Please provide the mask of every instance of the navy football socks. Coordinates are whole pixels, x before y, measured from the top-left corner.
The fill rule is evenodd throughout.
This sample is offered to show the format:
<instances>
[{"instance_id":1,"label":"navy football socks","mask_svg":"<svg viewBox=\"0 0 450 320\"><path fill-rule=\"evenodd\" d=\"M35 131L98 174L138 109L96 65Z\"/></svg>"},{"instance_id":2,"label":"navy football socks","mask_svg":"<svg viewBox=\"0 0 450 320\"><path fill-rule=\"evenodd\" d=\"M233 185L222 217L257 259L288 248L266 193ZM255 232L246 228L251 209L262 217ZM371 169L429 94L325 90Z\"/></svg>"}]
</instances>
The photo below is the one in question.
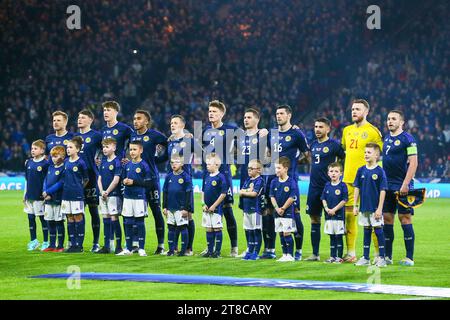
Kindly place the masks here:
<instances>
[{"instance_id":1,"label":"navy football socks","mask_svg":"<svg viewBox=\"0 0 450 320\"><path fill-rule=\"evenodd\" d=\"M223 210L224 215L226 222L228 235L229 235L231 243L231 247L236 247L238 246L237 235L237 225L233 212L232 207L224 207Z\"/></svg>"},{"instance_id":2,"label":"navy football socks","mask_svg":"<svg viewBox=\"0 0 450 320\"><path fill-rule=\"evenodd\" d=\"M413 226L412 224L404 224L406 225L402 225L402 227L404 234L404 240L406 251L406 255L409 259L413 260L414 250L414 245L415 235L414 231Z\"/></svg>"},{"instance_id":3,"label":"navy football socks","mask_svg":"<svg viewBox=\"0 0 450 320\"><path fill-rule=\"evenodd\" d=\"M385 239L385 248L386 256L391 259L392 259L393 246L394 236L394 225L389 224L385 224L383 227Z\"/></svg>"},{"instance_id":4,"label":"navy football socks","mask_svg":"<svg viewBox=\"0 0 450 320\"><path fill-rule=\"evenodd\" d=\"M321 225L320 223L318 224L311 224L311 241L313 250L313 254L317 256L319 255L319 250L321 235L320 228L321 230Z\"/></svg>"},{"instance_id":5,"label":"navy football socks","mask_svg":"<svg viewBox=\"0 0 450 320\"><path fill-rule=\"evenodd\" d=\"M97 206L89 206L89 210L91 217L91 222L93 234L93 242L94 244L98 244L99 243L100 231L100 218Z\"/></svg>"}]
</instances>

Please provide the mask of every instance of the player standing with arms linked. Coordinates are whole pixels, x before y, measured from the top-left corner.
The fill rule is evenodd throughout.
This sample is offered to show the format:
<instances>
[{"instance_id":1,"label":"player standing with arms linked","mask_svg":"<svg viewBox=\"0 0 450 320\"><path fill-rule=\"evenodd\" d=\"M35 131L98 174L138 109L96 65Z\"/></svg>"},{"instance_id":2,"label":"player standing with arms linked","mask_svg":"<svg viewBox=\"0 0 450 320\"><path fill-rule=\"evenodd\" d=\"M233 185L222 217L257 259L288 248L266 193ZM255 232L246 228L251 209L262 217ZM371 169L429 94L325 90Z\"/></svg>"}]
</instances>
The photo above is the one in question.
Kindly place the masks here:
<instances>
[{"instance_id":1,"label":"player standing with arms linked","mask_svg":"<svg viewBox=\"0 0 450 320\"><path fill-rule=\"evenodd\" d=\"M413 188L413 178L416 172L418 165L418 158L417 145L413 136L403 130L404 122L404 113L398 110L391 110L387 117L387 125L389 130L389 134L384 140L382 160L388 183L388 188L383 210L384 222L384 229L386 245L386 260L387 264L392 264L392 249L394 237L394 216L397 210L399 219L404 233L404 240L406 251L406 257L400 261L400 264L406 266L413 266L414 242L415 237L412 222L413 208L405 208L398 204L395 193L398 192L402 195L406 195L409 190Z\"/></svg>"},{"instance_id":2,"label":"player standing with arms linked","mask_svg":"<svg viewBox=\"0 0 450 320\"><path fill-rule=\"evenodd\" d=\"M159 173L155 162L156 158L155 157L158 145L165 147L167 147L167 137L158 131L150 128L151 124L151 116L149 112L145 110L136 110L133 119L133 123L135 131L131 137L131 142L139 141L142 143L143 147L142 159L149 165L151 183L146 188L146 198L154 217L156 233L158 241L158 244L154 254L162 254L164 251L164 232L165 234L164 220L160 205L160 197L161 193Z\"/></svg>"},{"instance_id":3,"label":"player standing with arms linked","mask_svg":"<svg viewBox=\"0 0 450 320\"><path fill-rule=\"evenodd\" d=\"M317 140L312 143L310 147L311 151L311 170L306 209L306 213L311 217L311 241L313 250L313 254L305 261L320 261L319 252L321 233L321 217L324 209L321 197L325 186L330 180L328 173L328 166L336 161L345 157L345 153L341 145L338 141L329 138L330 128L330 121L326 118L319 118L315 120L314 129Z\"/></svg>"},{"instance_id":4,"label":"player standing with arms linked","mask_svg":"<svg viewBox=\"0 0 450 320\"><path fill-rule=\"evenodd\" d=\"M56 111L52 113L53 121L52 119L53 127L55 133L47 136L45 140L46 148L45 152L48 156L52 148L59 145L66 147L67 143L74 137L73 133L68 132L66 128L68 121L68 115L64 112L60 111Z\"/></svg>"},{"instance_id":5,"label":"player standing with arms linked","mask_svg":"<svg viewBox=\"0 0 450 320\"><path fill-rule=\"evenodd\" d=\"M233 151L235 143L235 133L238 128L234 126L224 124L222 120L226 112L226 108L224 104L217 100L209 102L208 117L210 124L206 126L202 133L202 140L204 153L204 157L214 152L220 159L221 164L218 171L224 175L227 185L227 194L223 203L223 215L226 221L228 234L230 238L231 246L231 250L230 257L238 257L237 226L232 207L234 202L233 193L232 176L230 166L233 160ZM209 173L206 164L204 160L203 169L203 173L204 181ZM202 254L207 253L205 249Z\"/></svg>"},{"instance_id":6,"label":"player standing with arms linked","mask_svg":"<svg viewBox=\"0 0 450 320\"><path fill-rule=\"evenodd\" d=\"M353 213L354 188L353 183L358 169L365 164L364 155L366 145L372 142L376 143L382 148L382 136L379 130L367 121L367 116L370 109L369 103L363 99L355 99L352 103L351 111L353 124L346 126L343 130L341 142L346 154L345 158L343 182L347 183L348 195L348 202L346 203L345 212L346 219L345 223L346 229L346 241L347 251L343 261L352 263L357 260L355 251L358 228L357 219Z\"/></svg>"},{"instance_id":7,"label":"player standing with arms linked","mask_svg":"<svg viewBox=\"0 0 450 320\"><path fill-rule=\"evenodd\" d=\"M290 164L288 174L288 176L296 182L298 182L297 165L301 155L309 160L310 155L309 148L306 138L302 131L299 129L295 129L291 123L292 113L291 107L287 105L280 105L276 111L276 119L278 126L278 134L274 135L269 131L269 142L268 146L272 157L272 162L279 157L285 157L289 159ZM296 247L295 260L298 261L302 259L303 231L304 230L300 215L300 200L299 187L296 188L297 194L294 204L295 210L294 219L296 223L296 230L294 233L294 238ZM266 187L271 185L271 180L276 176L272 175L267 177Z\"/></svg>"},{"instance_id":8,"label":"player standing with arms linked","mask_svg":"<svg viewBox=\"0 0 450 320\"><path fill-rule=\"evenodd\" d=\"M95 161L101 149L102 134L90 128L94 120L94 115L89 109L83 109L78 114L78 119L77 123L79 131L73 135L82 137L83 144L79 155L87 165L89 181L85 188L85 202L88 206L91 217L91 221L93 233L93 246L90 252L97 252L100 248L99 244L100 228L100 219L98 209L98 189L97 185L98 175L98 169Z\"/></svg>"},{"instance_id":9,"label":"player standing with arms linked","mask_svg":"<svg viewBox=\"0 0 450 320\"><path fill-rule=\"evenodd\" d=\"M101 129L102 137L103 139L110 138L114 138L117 144L116 155L123 163L129 161L126 158L126 153L127 141L129 141L133 132L132 128L126 124L117 120L118 113L120 112L120 105L115 101L107 101L102 104L104 121L106 121L106 125ZM96 164L99 165L100 161Z\"/></svg>"},{"instance_id":10,"label":"player standing with arms linked","mask_svg":"<svg viewBox=\"0 0 450 320\"><path fill-rule=\"evenodd\" d=\"M243 122L244 123L245 135L239 136L238 143L238 163L241 164L240 169L240 188L242 189L249 176L248 166L250 161L255 160L263 161L267 144L268 129L259 129L258 126L260 119L260 115L257 109L252 107L245 110ZM266 213L265 206L266 201L265 196L265 188L263 188L263 193L257 198L263 202L257 207L261 210L260 214ZM245 257L249 251L248 247L242 254L236 257ZM268 236L266 231L266 236L263 238L265 243L271 240L270 236ZM273 215L266 215L262 217L267 221L267 217L272 218L272 227L273 225ZM274 245L272 246L266 244L265 247L274 250ZM249 243L248 234L246 231L247 244ZM240 198L240 207L241 207L242 198ZM271 236L274 238L274 231Z\"/></svg>"}]
</instances>

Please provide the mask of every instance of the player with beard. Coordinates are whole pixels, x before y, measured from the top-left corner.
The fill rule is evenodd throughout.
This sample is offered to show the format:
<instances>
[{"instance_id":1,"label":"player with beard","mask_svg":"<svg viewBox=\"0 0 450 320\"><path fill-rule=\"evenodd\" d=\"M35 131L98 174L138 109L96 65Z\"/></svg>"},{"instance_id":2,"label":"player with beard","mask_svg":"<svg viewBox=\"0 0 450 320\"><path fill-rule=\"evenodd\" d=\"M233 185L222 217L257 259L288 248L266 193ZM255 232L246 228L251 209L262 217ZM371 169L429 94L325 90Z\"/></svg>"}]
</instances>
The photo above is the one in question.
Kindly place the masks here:
<instances>
[{"instance_id":1,"label":"player with beard","mask_svg":"<svg viewBox=\"0 0 450 320\"><path fill-rule=\"evenodd\" d=\"M354 99L351 106L353 124L346 126L343 130L341 143L346 153L345 159L343 181L347 184L348 194L348 201L345 207L346 244L347 248L347 253L344 257L344 261L352 263L357 261L355 249L358 229L357 218L353 213L354 197L354 189L353 185L358 169L365 165L364 153L366 145L371 142L377 143L382 149L382 136L380 132L377 128L367 121L367 117L370 109L369 103L363 99ZM375 247L379 246L375 242ZM374 242L377 240L374 237Z\"/></svg>"},{"instance_id":2,"label":"player with beard","mask_svg":"<svg viewBox=\"0 0 450 320\"><path fill-rule=\"evenodd\" d=\"M397 110L393 110L388 113L387 122L389 132L388 136L384 139L382 164L387 176L388 186L383 210L384 224L384 230L386 246L386 264L392 264L392 251L394 236L394 216L397 210L399 219L403 230L406 253L406 257L400 261L400 265L409 266L413 266L414 242L415 237L412 222L412 217L414 214L414 208L406 208L398 204L395 193L397 192L401 195L406 195L410 189L413 189L413 178L416 172L418 165L418 160L417 145L413 136L403 130L404 120L403 112Z\"/></svg>"},{"instance_id":3,"label":"player with beard","mask_svg":"<svg viewBox=\"0 0 450 320\"><path fill-rule=\"evenodd\" d=\"M281 157L286 157L289 159L290 163L288 174L296 183L298 182L297 165L302 156L309 161L310 157L309 147L305 136L301 130L296 128L291 124L292 110L290 106L286 105L281 105L277 107L276 114L276 120L278 125L277 134L273 134L273 131L269 132L269 142L268 146L272 158L272 162ZM295 260L298 261L302 259L303 232L304 228L300 216L300 195L297 187L297 193L294 205L295 209L294 219L296 223L296 232L294 233L295 245L296 245ZM266 186L271 185L271 181L276 175L272 175L267 178Z\"/></svg>"},{"instance_id":4,"label":"player with beard","mask_svg":"<svg viewBox=\"0 0 450 320\"><path fill-rule=\"evenodd\" d=\"M310 182L308 192L306 212L311 218L311 241L313 250L313 254L304 261L320 261L319 252L321 233L321 219L324 209L321 197L326 184L331 181L328 174L329 166L338 159L344 159L345 155L344 151L341 145L338 141L329 138L330 126L330 121L326 118L322 118L315 119L314 130L317 140L313 141L310 146L312 163L311 164Z\"/></svg>"}]
</instances>

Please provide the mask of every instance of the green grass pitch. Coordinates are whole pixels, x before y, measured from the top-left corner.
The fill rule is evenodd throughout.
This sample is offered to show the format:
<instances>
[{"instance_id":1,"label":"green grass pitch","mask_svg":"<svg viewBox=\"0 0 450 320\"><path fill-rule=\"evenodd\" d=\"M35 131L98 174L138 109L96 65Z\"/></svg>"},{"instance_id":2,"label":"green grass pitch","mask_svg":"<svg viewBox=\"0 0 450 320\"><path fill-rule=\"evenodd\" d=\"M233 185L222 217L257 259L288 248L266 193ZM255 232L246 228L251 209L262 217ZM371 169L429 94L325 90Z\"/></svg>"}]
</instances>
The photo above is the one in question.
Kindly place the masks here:
<instances>
[{"instance_id":1,"label":"green grass pitch","mask_svg":"<svg viewBox=\"0 0 450 320\"><path fill-rule=\"evenodd\" d=\"M358 268L352 265L329 265L319 262L278 263L272 260L246 261L228 257L230 246L228 235L224 229L223 259L205 259L198 256L184 257L147 256L117 257L113 255L96 255L89 252L74 254L43 253L39 251L29 252L25 248L29 240L28 223L21 203L22 191L1 191L0 196L0 224L2 229L0 233L0 299L172 299L176 300L197 299L353 299L403 299L409 296L377 294L271 288L151 283L82 280L80 290L67 289L66 280L32 279L28 276L52 273L66 273L69 266L78 266L82 272L166 273L171 274L202 275L293 279L366 283L370 275L365 268ZM416 211L414 219L416 237L415 252L415 266L410 268L398 266L398 262L404 255L403 235L399 222L395 224L394 256L395 264L381 270L381 284L450 287L450 276L447 271L450 265L450 256L449 252L450 234L448 227L450 199L427 199L424 205ZM197 254L205 248L205 232L201 225L201 214L197 210L195 214L196 230L194 250ZM147 236L146 251L151 254L157 245L152 214L146 221ZM309 217L305 215L303 205L301 214L305 227L305 237L302 256L306 257L311 254ZM239 229L239 252L245 248L245 239L242 227L242 213L235 204L234 210ZM329 238L322 233L321 248L322 261L327 258L329 253ZM89 214L87 214L85 249L90 249L92 238ZM358 236L358 257L362 251L362 229ZM42 242L42 235L38 221L38 239ZM200 197L196 194L196 208L200 207ZM277 251L280 252L280 245L277 237ZM300 203L306 203L303 195Z\"/></svg>"}]
</instances>

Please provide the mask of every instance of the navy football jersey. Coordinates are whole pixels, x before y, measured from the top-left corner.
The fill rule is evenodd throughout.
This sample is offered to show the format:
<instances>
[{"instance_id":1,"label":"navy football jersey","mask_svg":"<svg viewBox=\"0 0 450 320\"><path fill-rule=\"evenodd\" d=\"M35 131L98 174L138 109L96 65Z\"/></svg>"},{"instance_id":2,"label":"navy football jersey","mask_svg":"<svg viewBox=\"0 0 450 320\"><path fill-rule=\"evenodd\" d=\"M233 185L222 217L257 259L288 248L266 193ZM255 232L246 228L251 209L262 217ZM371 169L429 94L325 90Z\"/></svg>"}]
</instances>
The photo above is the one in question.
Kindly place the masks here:
<instances>
[{"instance_id":1,"label":"navy football jersey","mask_svg":"<svg viewBox=\"0 0 450 320\"><path fill-rule=\"evenodd\" d=\"M103 139L110 138L114 138L117 142L116 151L116 155L121 159L125 158L126 155L127 141L130 140L132 133L134 132L132 128L126 124L121 122L119 122L114 125L115 126L109 127L106 125L101 129Z\"/></svg>"},{"instance_id":2,"label":"navy football jersey","mask_svg":"<svg viewBox=\"0 0 450 320\"><path fill-rule=\"evenodd\" d=\"M235 132L239 128L235 126L224 124L218 128L213 128L210 124L205 127L202 133L202 142L205 155L216 153L220 158L222 162L218 172L231 176L230 168L230 164L234 162L234 156L232 151L236 144L236 140L234 136ZM207 174L206 163L203 163L203 170L205 174ZM232 136L228 136L228 139L226 139L228 133L234 135Z\"/></svg>"},{"instance_id":3,"label":"navy football jersey","mask_svg":"<svg viewBox=\"0 0 450 320\"><path fill-rule=\"evenodd\" d=\"M123 169L120 158L116 156L110 161L105 157L103 158L99 168L99 175L101 179L102 186L104 191L106 191L113 180L115 176L121 177ZM121 196L120 183L109 193L108 197L109 196Z\"/></svg>"},{"instance_id":4,"label":"navy football jersey","mask_svg":"<svg viewBox=\"0 0 450 320\"><path fill-rule=\"evenodd\" d=\"M314 188L322 188L331 180L328 176L328 165L336 161L338 157L340 159L345 159L345 152L340 143L333 139L329 139L321 143L317 139L310 145L312 163L311 166L310 182L310 186Z\"/></svg>"},{"instance_id":5,"label":"navy football jersey","mask_svg":"<svg viewBox=\"0 0 450 320\"><path fill-rule=\"evenodd\" d=\"M66 134L62 136L58 136L55 134L51 134L47 136L45 140L46 148L46 155L49 155L52 148L56 146L60 146L60 145L66 148L67 143L74 137L74 133L68 132Z\"/></svg>"},{"instance_id":6,"label":"navy football jersey","mask_svg":"<svg viewBox=\"0 0 450 320\"><path fill-rule=\"evenodd\" d=\"M165 207L172 212L186 210L190 212L192 211L191 204L191 197L186 195L193 191L192 181L190 176L187 172L183 172L176 174L172 172L167 175L163 187L163 191L166 201L164 201Z\"/></svg>"},{"instance_id":7,"label":"navy football jersey","mask_svg":"<svg viewBox=\"0 0 450 320\"><path fill-rule=\"evenodd\" d=\"M297 162L301 154L309 151L309 147L305 136L300 129L293 129L292 126L289 130L282 132L278 131L278 138L269 131L269 136L270 142L268 145L272 155L272 159L274 159L274 156L283 157L287 157L290 161L290 167L288 172L288 176L292 178L296 181L298 180L297 167Z\"/></svg>"},{"instance_id":8,"label":"navy football jersey","mask_svg":"<svg viewBox=\"0 0 450 320\"><path fill-rule=\"evenodd\" d=\"M44 157L40 161L36 161L31 158L25 162L25 171L26 187L25 200L42 200L43 185L48 169L49 163Z\"/></svg>"},{"instance_id":9,"label":"navy football jersey","mask_svg":"<svg viewBox=\"0 0 450 320\"><path fill-rule=\"evenodd\" d=\"M166 151L167 156L167 160L169 160L167 167L167 172L173 172L170 164L170 159L172 155L186 156L189 159L184 159L183 171L192 176L192 156L195 151L195 145L197 144L194 138L179 138L181 139L176 139L168 141L167 152Z\"/></svg>"},{"instance_id":10,"label":"navy football jersey","mask_svg":"<svg viewBox=\"0 0 450 320\"><path fill-rule=\"evenodd\" d=\"M261 137L259 131L255 134L250 136L246 135L238 141L238 159L243 161L240 168L240 188L249 177L248 172L248 165L251 160L258 160L263 161L264 156L267 143L267 137Z\"/></svg>"},{"instance_id":11,"label":"navy football jersey","mask_svg":"<svg viewBox=\"0 0 450 320\"><path fill-rule=\"evenodd\" d=\"M102 150L102 143L101 145L102 138L102 134L99 132L91 129L89 132L83 133L78 132L73 135L79 136L83 139L83 143L79 155L87 165L88 170L93 171L97 173L98 171L97 165L95 163L95 158L96 154Z\"/></svg>"},{"instance_id":12,"label":"navy football jersey","mask_svg":"<svg viewBox=\"0 0 450 320\"><path fill-rule=\"evenodd\" d=\"M338 205L342 201L348 201L348 190L347 186L344 182L340 181L338 184L334 185L330 182L327 182L324 188L320 199L326 201L328 208L332 209ZM336 213L333 217L325 213L325 220L345 220L345 206L336 212Z\"/></svg>"},{"instance_id":13,"label":"navy football jersey","mask_svg":"<svg viewBox=\"0 0 450 320\"><path fill-rule=\"evenodd\" d=\"M123 176L125 178L131 179L134 181L145 182L143 181L151 178L150 173L150 169L147 163L143 159L139 162L135 162L131 161L126 164L124 169ZM146 191L145 187L133 185L131 186L125 186L124 191L124 198L131 199L146 199L145 195Z\"/></svg>"},{"instance_id":14,"label":"navy football jersey","mask_svg":"<svg viewBox=\"0 0 450 320\"><path fill-rule=\"evenodd\" d=\"M159 175L158 170L156 166L155 160L156 154L156 146L159 144L167 147L167 137L158 131L152 129L148 129L145 133L139 134L136 132L133 133L130 141L141 141L143 145L142 159L146 162L149 167L150 172L149 172L151 179L159 179Z\"/></svg>"},{"instance_id":15,"label":"navy football jersey","mask_svg":"<svg viewBox=\"0 0 450 320\"><path fill-rule=\"evenodd\" d=\"M290 176L286 181L282 182L277 176L271 182L269 197L274 197L278 206L281 207L284 205L289 198L294 198L292 199L297 200L298 186L294 179L293 180ZM283 218L293 218L295 211L295 206L293 202L284 212ZM276 212L274 213L278 216Z\"/></svg>"},{"instance_id":16,"label":"navy football jersey","mask_svg":"<svg viewBox=\"0 0 450 320\"><path fill-rule=\"evenodd\" d=\"M226 194L228 189L228 185L225 178L223 174L219 172L219 173L213 176L209 172L205 177L203 183L204 203L209 207L214 204L221 194ZM223 200L220 205L216 208L215 213L222 214Z\"/></svg>"},{"instance_id":17,"label":"navy football jersey","mask_svg":"<svg viewBox=\"0 0 450 320\"><path fill-rule=\"evenodd\" d=\"M47 194L51 196L51 199L46 201L47 204L56 205L60 205L62 198L63 185L64 169L65 167L63 163L56 167L52 162L48 168L47 174L44 183L44 190Z\"/></svg>"},{"instance_id":18,"label":"navy football jersey","mask_svg":"<svg viewBox=\"0 0 450 320\"><path fill-rule=\"evenodd\" d=\"M411 155L417 155L417 145L413 136L406 132L403 132L396 136L387 135L384 140L383 149L383 155L382 160L383 168L386 174L388 182L388 189L395 191L401 190L400 189L407 172L409 164L408 163L408 157ZM413 181L412 179L409 188L413 188Z\"/></svg>"},{"instance_id":19,"label":"navy football jersey","mask_svg":"<svg viewBox=\"0 0 450 320\"><path fill-rule=\"evenodd\" d=\"M246 213L261 213L261 207L262 201L261 196L264 195L264 185L265 187L264 179L261 175L256 178L248 178L244 183L242 188L245 189L253 188L251 189L259 195L256 197L247 197L241 196L242 205L242 210Z\"/></svg>"},{"instance_id":20,"label":"navy football jersey","mask_svg":"<svg viewBox=\"0 0 450 320\"><path fill-rule=\"evenodd\" d=\"M360 189L360 212L375 212L378 207L380 192L383 190L387 190L387 180L386 175L383 169L377 165L374 169L369 169L364 165L358 169L353 186Z\"/></svg>"},{"instance_id":21,"label":"navy football jersey","mask_svg":"<svg viewBox=\"0 0 450 320\"><path fill-rule=\"evenodd\" d=\"M87 167L84 161L79 157L78 159L72 162L69 157L66 159L64 164L63 183L63 187L62 200L73 201L84 201L84 181L88 179L88 172Z\"/></svg>"}]
</instances>

